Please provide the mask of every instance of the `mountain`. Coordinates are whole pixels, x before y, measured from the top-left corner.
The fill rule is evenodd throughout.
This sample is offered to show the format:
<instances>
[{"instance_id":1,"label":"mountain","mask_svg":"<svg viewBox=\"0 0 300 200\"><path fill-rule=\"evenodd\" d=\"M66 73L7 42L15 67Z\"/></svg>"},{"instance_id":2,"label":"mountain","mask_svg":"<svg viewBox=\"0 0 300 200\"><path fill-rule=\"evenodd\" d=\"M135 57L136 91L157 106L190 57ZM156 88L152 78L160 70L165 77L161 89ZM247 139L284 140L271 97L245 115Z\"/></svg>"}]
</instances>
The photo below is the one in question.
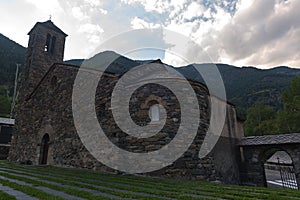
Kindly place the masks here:
<instances>
[{"instance_id":1,"label":"mountain","mask_svg":"<svg viewBox=\"0 0 300 200\"><path fill-rule=\"evenodd\" d=\"M67 64L72 64L84 67L93 68L111 73L120 74L122 74L128 71L132 68L136 66L140 65L140 63L123 56L112 51L106 51L99 53L87 60L81 59L76 59L65 61L63 62Z\"/></svg>"},{"instance_id":2,"label":"mountain","mask_svg":"<svg viewBox=\"0 0 300 200\"><path fill-rule=\"evenodd\" d=\"M21 71L25 61L25 56L26 48L25 48L13 41L1 34L0 35L0 117L8 117L10 112L11 98L13 94L14 83L16 71L16 64L21 64L20 67L20 72Z\"/></svg>"},{"instance_id":3,"label":"mountain","mask_svg":"<svg viewBox=\"0 0 300 200\"><path fill-rule=\"evenodd\" d=\"M270 69L258 69L254 67L241 67L241 68L230 65L222 64L215 64L220 72L226 89L227 99L232 103L245 110L255 103L259 102L270 106L278 110L282 106L281 97L281 93L290 83L293 78L300 75L300 69L295 69L283 66ZM119 73L123 73L129 70L139 64L143 64L151 62L151 60L143 61L134 61L113 52L107 51L108 52L103 52L97 55L102 59L110 57L118 57L116 61L114 61L115 68L110 68L111 72ZM198 71L194 67L194 65L200 67L206 64L194 64L178 68L174 68L186 77L190 79L199 81L204 83L203 79L199 75Z\"/></svg>"},{"instance_id":4,"label":"mountain","mask_svg":"<svg viewBox=\"0 0 300 200\"><path fill-rule=\"evenodd\" d=\"M252 67L243 67L241 68L229 65L223 64L216 64L217 67L223 79L226 90L227 99L232 103L241 108L246 109L252 105L259 102L263 104L268 105L276 109L280 108L282 106L281 97L281 92L289 85L291 80L295 77L300 75L300 69L296 69L285 67L279 67L268 69L263 70ZM201 78L199 80L198 73L192 64L178 69L185 77L203 82Z\"/></svg>"},{"instance_id":5,"label":"mountain","mask_svg":"<svg viewBox=\"0 0 300 200\"><path fill-rule=\"evenodd\" d=\"M300 70L286 67L279 67L268 69L263 70L252 67L246 67L238 68L231 66L220 64L218 67L224 81L228 98L231 102L243 108L247 108L254 104L254 103L259 102L270 106L276 109L280 108L282 106L281 97L281 93L285 88L289 86L291 80L297 76L300 76Z\"/></svg>"},{"instance_id":6,"label":"mountain","mask_svg":"<svg viewBox=\"0 0 300 200\"><path fill-rule=\"evenodd\" d=\"M241 67L241 68L230 65L222 64L216 64L217 67L223 79L226 91L228 101L245 110L255 103L258 102L268 105L276 109L280 108L282 106L281 97L281 93L290 83L293 78L300 75L300 69L295 69L283 66L264 70L253 67ZM7 89L9 94L12 94L13 83L15 75L16 63L24 64L26 48L25 48L4 36L5 35L0 34L0 95L6 94L3 91L3 87ZM92 65L97 68L100 69L109 64L107 71L121 74L138 65L151 62L153 60L132 60L124 56L118 54L112 51L104 51L93 57L98 59L97 60L96 64L87 62L83 59L76 59L64 61L67 64L80 65L84 62L85 64ZM180 68L174 68L186 77L190 79L197 80L203 82L197 71L191 64ZM112 63L108 63L113 60L115 61ZM199 67L206 64L200 64Z\"/></svg>"},{"instance_id":7,"label":"mountain","mask_svg":"<svg viewBox=\"0 0 300 200\"><path fill-rule=\"evenodd\" d=\"M281 93L290 83L293 78L300 75L300 69L296 69L283 66L270 69L260 69L253 67L237 67L225 64L216 64L224 82L228 101L234 104L241 109L245 110L254 104L259 102L263 104L268 105L275 109L279 109L282 105L281 98ZM143 61L139 60L135 61L110 51L106 51L98 54L94 57L99 57L100 62L105 62L105 60L114 60L111 58L117 58L107 70L107 71L117 73L124 73L137 65L151 62L151 60ZM204 82L198 72L194 67L195 64L177 68L174 68L187 78L199 81ZM66 63L71 63L79 65L83 62L83 58L82 60L74 60L66 61ZM200 67L206 64L196 64Z\"/></svg>"},{"instance_id":8,"label":"mountain","mask_svg":"<svg viewBox=\"0 0 300 200\"><path fill-rule=\"evenodd\" d=\"M16 68L16 64L21 64L21 66L23 66L25 62L25 58L26 48L20 45L1 34L0 35L0 86L5 86L9 88L13 85L15 77Z\"/></svg>"}]
</instances>

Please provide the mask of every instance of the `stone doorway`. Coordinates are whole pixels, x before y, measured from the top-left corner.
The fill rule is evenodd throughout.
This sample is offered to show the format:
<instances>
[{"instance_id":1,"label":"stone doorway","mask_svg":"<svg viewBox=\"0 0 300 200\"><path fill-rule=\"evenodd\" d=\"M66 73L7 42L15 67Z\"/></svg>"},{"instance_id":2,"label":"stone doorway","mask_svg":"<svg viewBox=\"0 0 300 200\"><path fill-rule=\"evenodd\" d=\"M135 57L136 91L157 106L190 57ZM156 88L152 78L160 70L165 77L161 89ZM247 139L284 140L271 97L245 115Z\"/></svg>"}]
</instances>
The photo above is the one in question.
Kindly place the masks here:
<instances>
[{"instance_id":1,"label":"stone doorway","mask_svg":"<svg viewBox=\"0 0 300 200\"><path fill-rule=\"evenodd\" d=\"M267 187L276 188L281 188L298 189L298 187L294 168L292 159L288 153L284 151L281 150L274 152L264 164L264 168L266 180L266 183Z\"/></svg>"},{"instance_id":2,"label":"stone doorway","mask_svg":"<svg viewBox=\"0 0 300 200\"><path fill-rule=\"evenodd\" d=\"M49 139L49 134L45 134L42 139L41 144L40 159L39 164L44 165L48 164L47 163L48 157L49 143L50 137Z\"/></svg>"}]
</instances>

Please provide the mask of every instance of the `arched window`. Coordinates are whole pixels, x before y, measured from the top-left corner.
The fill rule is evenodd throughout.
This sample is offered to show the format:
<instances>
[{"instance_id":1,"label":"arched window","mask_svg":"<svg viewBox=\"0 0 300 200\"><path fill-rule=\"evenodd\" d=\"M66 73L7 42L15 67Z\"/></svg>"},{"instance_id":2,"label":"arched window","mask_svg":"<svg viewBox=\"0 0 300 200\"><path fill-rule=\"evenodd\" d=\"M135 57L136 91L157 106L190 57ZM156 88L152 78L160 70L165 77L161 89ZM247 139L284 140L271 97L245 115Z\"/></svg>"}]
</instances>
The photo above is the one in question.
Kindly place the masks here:
<instances>
[{"instance_id":1,"label":"arched window","mask_svg":"<svg viewBox=\"0 0 300 200\"><path fill-rule=\"evenodd\" d=\"M155 104L151 106L149 111L149 115L151 120L151 122L156 122L160 120L159 111L159 105L157 104Z\"/></svg>"}]
</instances>

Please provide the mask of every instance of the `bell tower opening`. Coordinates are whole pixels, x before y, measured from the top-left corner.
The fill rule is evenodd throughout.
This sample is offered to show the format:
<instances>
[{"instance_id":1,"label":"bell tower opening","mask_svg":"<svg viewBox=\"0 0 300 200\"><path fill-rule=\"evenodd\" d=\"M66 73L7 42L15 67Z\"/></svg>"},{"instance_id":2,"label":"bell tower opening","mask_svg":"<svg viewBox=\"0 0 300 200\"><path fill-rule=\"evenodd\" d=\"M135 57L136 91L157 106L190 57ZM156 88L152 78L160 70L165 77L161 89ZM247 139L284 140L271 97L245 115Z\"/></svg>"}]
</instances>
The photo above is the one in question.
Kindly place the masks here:
<instances>
[{"instance_id":1,"label":"bell tower opening","mask_svg":"<svg viewBox=\"0 0 300 200\"><path fill-rule=\"evenodd\" d=\"M49 52L50 46L51 36L48 32L45 46L45 49L43 49L47 52Z\"/></svg>"},{"instance_id":2,"label":"bell tower opening","mask_svg":"<svg viewBox=\"0 0 300 200\"><path fill-rule=\"evenodd\" d=\"M54 50L56 41L56 37L55 36L51 36L48 32L47 37L44 50L46 52L50 52L48 53L54 54Z\"/></svg>"}]
</instances>

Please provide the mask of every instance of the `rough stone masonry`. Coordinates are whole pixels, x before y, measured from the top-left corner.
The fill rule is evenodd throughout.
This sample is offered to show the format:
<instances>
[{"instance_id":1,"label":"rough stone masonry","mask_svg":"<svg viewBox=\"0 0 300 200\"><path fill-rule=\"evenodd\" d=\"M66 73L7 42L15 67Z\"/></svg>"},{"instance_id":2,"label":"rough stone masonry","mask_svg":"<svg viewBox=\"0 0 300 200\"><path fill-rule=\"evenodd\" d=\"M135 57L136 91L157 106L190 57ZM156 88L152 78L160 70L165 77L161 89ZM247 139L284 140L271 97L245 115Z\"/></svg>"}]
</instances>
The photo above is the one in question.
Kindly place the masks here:
<instances>
[{"instance_id":1,"label":"rough stone masonry","mask_svg":"<svg viewBox=\"0 0 300 200\"><path fill-rule=\"evenodd\" d=\"M61 166L68 166L92 169L107 172L118 172L104 165L93 157L82 143L74 125L72 109L72 94L74 82L79 69L79 66L63 64L64 45L66 34L50 21L35 24L29 34L29 43L27 53L27 58L21 85L14 132L8 159L17 162L37 165L42 164ZM154 136L146 138L136 138L127 134L120 129L114 120L111 109L111 98L115 85L123 74L105 72L97 87L95 99L95 108L99 123L111 142L124 150L135 153L155 151L167 144L174 138L181 123L181 116L180 105L173 92L166 87L156 84L146 84L136 90L130 98L129 109L132 120L139 126L144 126L151 122L149 115L152 106L158 104L163 105L167 113L162 130ZM219 101L226 104L227 114L222 134L213 150L204 158L200 159L198 155L209 126L210 114L210 99L209 92L206 86L193 80L188 80L196 94L200 110L200 121L197 135L186 152L172 164L154 172L147 173L147 175L193 179L197 180L218 181L236 184L240 182L238 165L239 157L236 143L243 135L242 125L237 120L234 106L226 102ZM99 73L94 69L86 69L87 73ZM164 65L158 61L154 64ZM152 76L150 71L147 76ZM162 123L159 119L156 123Z\"/></svg>"}]
</instances>

